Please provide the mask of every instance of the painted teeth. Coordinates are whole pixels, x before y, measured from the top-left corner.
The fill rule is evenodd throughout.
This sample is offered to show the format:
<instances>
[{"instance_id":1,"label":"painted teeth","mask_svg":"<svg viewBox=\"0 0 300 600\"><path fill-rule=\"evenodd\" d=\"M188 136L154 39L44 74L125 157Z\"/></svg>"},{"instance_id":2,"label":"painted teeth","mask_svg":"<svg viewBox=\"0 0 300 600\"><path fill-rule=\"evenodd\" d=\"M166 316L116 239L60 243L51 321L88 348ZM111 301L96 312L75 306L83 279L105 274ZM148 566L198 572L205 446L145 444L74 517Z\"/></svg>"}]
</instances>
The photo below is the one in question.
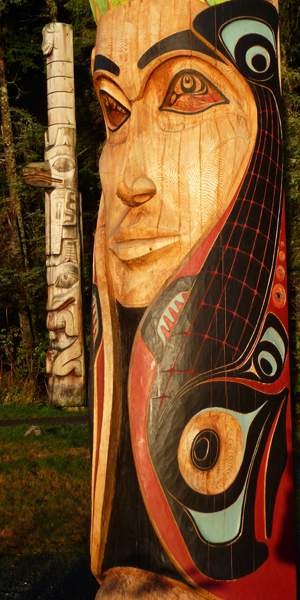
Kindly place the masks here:
<instances>
[{"instance_id":1,"label":"painted teeth","mask_svg":"<svg viewBox=\"0 0 300 600\"><path fill-rule=\"evenodd\" d=\"M174 319L175 320L170 311L171 307L175 313L179 314L179 309L175 303L177 302L181 304L184 304L183 291L174 297L168 305L161 317L159 321L157 331L159 336L165 348L166 344L166 338L162 330L163 326L169 333L170 329L165 319L166 318L174 324Z\"/></svg>"}]
</instances>

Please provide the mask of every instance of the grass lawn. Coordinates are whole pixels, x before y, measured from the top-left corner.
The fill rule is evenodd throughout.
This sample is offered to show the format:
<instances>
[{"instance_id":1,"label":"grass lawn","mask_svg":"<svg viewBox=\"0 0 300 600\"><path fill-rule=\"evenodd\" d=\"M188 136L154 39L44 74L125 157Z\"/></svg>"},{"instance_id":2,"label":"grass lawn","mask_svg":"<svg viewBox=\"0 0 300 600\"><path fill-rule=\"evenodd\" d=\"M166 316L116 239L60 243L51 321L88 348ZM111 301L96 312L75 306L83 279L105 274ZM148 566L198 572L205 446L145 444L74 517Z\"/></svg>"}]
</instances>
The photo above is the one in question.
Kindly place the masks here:
<instances>
[{"instance_id":1,"label":"grass lawn","mask_svg":"<svg viewBox=\"0 0 300 600\"><path fill-rule=\"evenodd\" d=\"M90 462L88 426L43 426L44 435L23 437L24 432L28 429L28 425L0 428L0 556L9 555L52 554L60 552L89 552L90 518Z\"/></svg>"},{"instance_id":2,"label":"grass lawn","mask_svg":"<svg viewBox=\"0 0 300 600\"><path fill-rule=\"evenodd\" d=\"M32 419L44 417L57 417L77 415L87 415L89 410L85 407L81 407L78 409L68 410L64 407L56 407L50 406L45 403L17 404L19 403L1 404L0 402L0 420L21 419Z\"/></svg>"}]
</instances>

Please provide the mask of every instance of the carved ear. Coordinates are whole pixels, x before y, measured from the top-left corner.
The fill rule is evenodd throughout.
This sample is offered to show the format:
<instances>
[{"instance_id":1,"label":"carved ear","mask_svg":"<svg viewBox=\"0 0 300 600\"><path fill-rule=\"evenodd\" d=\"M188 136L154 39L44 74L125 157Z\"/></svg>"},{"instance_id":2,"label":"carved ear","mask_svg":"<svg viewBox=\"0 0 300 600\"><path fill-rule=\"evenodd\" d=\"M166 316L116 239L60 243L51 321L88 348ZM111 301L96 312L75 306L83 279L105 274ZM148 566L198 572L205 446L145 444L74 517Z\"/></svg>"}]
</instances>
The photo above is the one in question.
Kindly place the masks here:
<instances>
[{"instance_id":1,"label":"carved ear","mask_svg":"<svg viewBox=\"0 0 300 600\"><path fill-rule=\"evenodd\" d=\"M113 6L110 2L110 0L107 0L107 11L111 10L113 7Z\"/></svg>"},{"instance_id":2,"label":"carved ear","mask_svg":"<svg viewBox=\"0 0 300 600\"><path fill-rule=\"evenodd\" d=\"M93 77L94 69L95 55L96 53L95 46L92 51L91 58L91 69L92 75Z\"/></svg>"}]
</instances>

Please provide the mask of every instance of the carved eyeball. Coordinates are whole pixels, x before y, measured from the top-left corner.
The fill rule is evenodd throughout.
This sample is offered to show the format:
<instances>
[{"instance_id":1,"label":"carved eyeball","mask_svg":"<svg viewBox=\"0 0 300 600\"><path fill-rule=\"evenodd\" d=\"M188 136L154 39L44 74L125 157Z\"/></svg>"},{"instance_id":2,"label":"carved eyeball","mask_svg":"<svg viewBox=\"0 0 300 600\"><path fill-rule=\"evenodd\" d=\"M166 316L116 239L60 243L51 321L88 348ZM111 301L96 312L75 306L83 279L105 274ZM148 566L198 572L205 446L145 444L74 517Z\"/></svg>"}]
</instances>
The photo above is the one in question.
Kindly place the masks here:
<instances>
[{"instance_id":1,"label":"carved eyeball","mask_svg":"<svg viewBox=\"0 0 300 600\"><path fill-rule=\"evenodd\" d=\"M228 99L224 95L217 87L199 72L190 69L179 72L175 75L170 83L165 97L159 109L161 111L173 112L183 114L197 114L206 110L218 104L228 103Z\"/></svg>"},{"instance_id":2,"label":"carved eyeball","mask_svg":"<svg viewBox=\"0 0 300 600\"><path fill-rule=\"evenodd\" d=\"M71 170L75 168L75 164L73 160L69 157L63 156L61 156L56 159L52 165L53 168L57 171L61 173L68 172Z\"/></svg>"},{"instance_id":3,"label":"carved eyeball","mask_svg":"<svg viewBox=\"0 0 300 600\"><path fill-rule=\"evenodd\" d=\"M189 421L182 434L178 449L178 463L181 474L188 486L198 493L213 495L223 492L228 489L235 479L241 466L243 458L243 434L241 426L237 419L231 414L222 409L212 409L200 412Z\"/></svg>"},{"instance_id":4,"label":"carved eyeball","mask_svg":"<svg viewBox=\"0 0 300 600\"><path fill-rule=\"evenodd\" d=\"M276 284L273 288L272 293L272 297L274 305L278 308L282 308L286 303L286 295L284 287L280 284Z\"/></svg>"},{"instance_id":5,"label":"carved eyeball","mask_svg":"<svg viewBox=\"0 0 300 600\"><path fill-rule=\"evenodd\" d=\"M99 96L103 103L104 113L106 117L108 122L108 126L111 131L115 131L119 129L127 120L130 116L130 111L126 108L119 102L109 94L103 90L100 89Z\"/></svg>"},{"instance_id":6,"label":"carved eyeball","mask_svg":"<svg viewBox=\"0 0 300 600\"><path fill-rule=\"evenodd\" d=\"M58 278L55 284L56 287L63 288L67 289L72 287L78 280L78 276L76 274L72 273L62 273Z\"/></svg>"},{"instance_id":7,"label":"carved eyeball","mask_svg":"<svg viewBox=\"0 0 300 600\"><path fill-rule=\"evenodd\" d=\"M274 32L267 23L249 18L237 19L224 26L221 30L221 38L228 51L236 62L238 67L245 76L255 80L262 81L268 79L273 75L276 64L276 44Z\"/></svg>"}]
</instances>

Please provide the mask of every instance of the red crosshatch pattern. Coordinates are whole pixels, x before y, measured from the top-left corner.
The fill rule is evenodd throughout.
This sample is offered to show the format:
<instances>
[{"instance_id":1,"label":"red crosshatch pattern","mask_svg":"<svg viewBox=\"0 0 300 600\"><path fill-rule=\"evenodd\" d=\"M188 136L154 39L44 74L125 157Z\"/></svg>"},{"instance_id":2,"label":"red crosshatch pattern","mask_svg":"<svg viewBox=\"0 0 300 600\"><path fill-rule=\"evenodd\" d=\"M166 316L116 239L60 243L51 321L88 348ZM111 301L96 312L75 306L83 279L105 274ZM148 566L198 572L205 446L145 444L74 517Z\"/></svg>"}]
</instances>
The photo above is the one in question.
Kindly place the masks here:
<instances>
[{"instance_id":1,"label":"red crosshatch pattern","mask_svg":"<svg viewBox=\"0 0 300 600\"><path fill-rule=\"evenodd\" d=\"M282 565L277 553L283 517L283 508L276 508L277 522L268 545L270 554L269 559L259 570L242 579L231 582L214 582L201 574L188 556L187 548L182 546L182 537L156 477L145 434L149 415L148 400L152 397L159 412L164 400L171 397L167 390L174 377L173 389L178 389L179 375L186 375L186 381L202 374L202 380L211 378L213 371L225 378L227 365L238 366L244 360L256 339L263 319L269 309L276 265L282 207L282 182L281 127L276 103L272 94L266 88L252 87L257 98L259 123L259 132L252 160L233 208L217 240L213 245L201 270L202 282L197 290L197 280L181 313L188 311L193 317L187 329L182 328L180 316L168 340L176 346L176 335L180 342L175 357L170 355L170 367L166 368L167 363L168 345L156 365L156 377L167 376L163 396L156 395L153 355L146 346L134 354L131 375L131 397L130 401L134 451L143 497L168 551L194 581L226 600L234 596L236 600L241 600L256 590L259 578L259 598L270 597L278 598L284 596L285 586L284 577L291 575L291 589L293 585L293 566ZM152 361L148 373L149 386L142 390L139 381L139 373L145 371L145 359ZM289 486L289 478L284 478L278 492L278 501L281 507L285 506L284 497ZM148 342L142 329L137 341L137 346ZM282 385L287 384L287 363L281 378ZM180 368L180 359L184 354L183 363L190 361L190 368ZM206 357L213 354L213 361L208 369ZM218 322L223 322L223 335L219 335ZM189 339L193 340L188 352L185 346ZM209 320L203 313L204 309L211 314ZM186 264L184 276L189 272ZM190 351L194 345L194 354Z\"/></svg>"},{"instance_id":2,"label":"red crosshatch pattern","mask_svg":"<svg viewBox=\"0 0 300 600\"><path fill-rule=\"evenodd\" d=\"M167 390L171 379L179 373L187 373L187 381L193 376L219 368L237 361L248 345L260 315L273 275L281 208L282 176L281 127L277 107L273 95L265 88L255 88L259 109L259 132L253 157L242 188L243 197L238 196L234 207L224 227L207 258L201 272L210 280L203 299L197 302L197 287L188 299L186 309L194 312L194 317L188 330L183 332L175 328L173 334L184 338L173 365L168 369L169 375L161 401L169 397ZM193 357L193 362L187 370L185 362L187 357Z\"/></svg>"}]
</instances>

